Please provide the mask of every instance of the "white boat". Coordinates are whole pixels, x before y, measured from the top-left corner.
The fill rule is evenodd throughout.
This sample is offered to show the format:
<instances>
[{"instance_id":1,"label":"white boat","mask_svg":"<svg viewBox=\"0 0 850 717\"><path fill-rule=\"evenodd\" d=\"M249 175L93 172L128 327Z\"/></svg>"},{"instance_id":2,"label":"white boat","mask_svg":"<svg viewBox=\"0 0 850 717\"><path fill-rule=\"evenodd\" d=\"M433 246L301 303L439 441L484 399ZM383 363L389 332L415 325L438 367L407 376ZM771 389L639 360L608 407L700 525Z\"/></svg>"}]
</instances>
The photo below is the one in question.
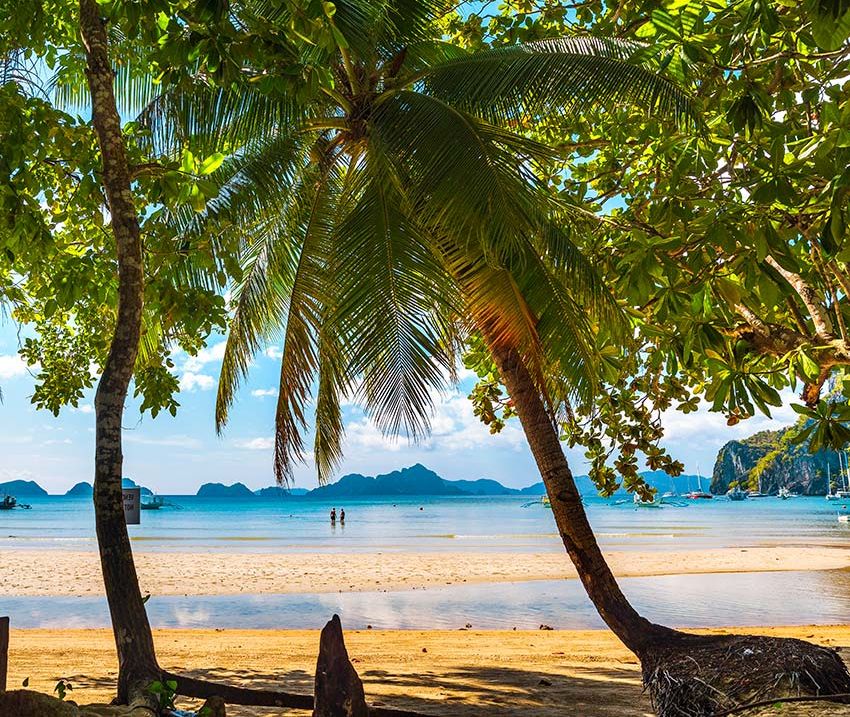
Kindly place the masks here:
<instances>
[{"instance_id":1,"label":"white boat","mask_svg":"<svg viewBox=\"0 0 850 717\"><path fill-rule=\"evenodd\" d=\"M826 499L831 501L836 500L850 500L850 480L848 480L848 462L846 452L838 451L839 465L839 480L834 490L831 478L831 472L829 464L827 465L828 473L827 483L828 491L826 495Z\"/></svg>"},{"instance_id":2,"label":"white boat","mask_svg":"<svg viewBox=\"0 0 850 717\"><path fill-rule=\"evenodd\" d=\"M639 494L635 493L633 497L633 503L636 508L662 508L662 499L656 494L654 494L652 500L643 499Z\"/></svg>"},{"instance_id":3,"label":"white boat","mask_svg":"<svg viewBox=\"0 0 850 717\"><path fill-rule=\"evenodd\" d=\"M739 456L735 456L733 460L733 464L736 469L737 475L737 479L735 487L726 492L726 497L730 500L736 502L746 500L749 496L748 492L741 488L742 484L746 485L746 476L743 475L744 473L743 467Z\"/></svg>"},{"instance_id":4,"label":"white boat","mask_svg":"<svg viewBox=\"0 0 850 717\"><path fill-rule=\"evenodd\" d=\"M794 498L798 497L796 494L792 493L785 487L780 487L778 493L778 497L783 500L786 500L790 498Z\"/></svg>"},{"instance_id":5,"label":"white boat","mask_svg":"<svg viewBox=\"0 0 850 717\"><path fill-rule=\"evenodd\" d=\"M727 491L726 496L729 500L734 501L742 501L748 498L748 493L742 490L738 484L734 488Z\"/></svg>"},{"instance_id":6,"label":"white boat","mask_svg":"<svg viewBox=\"0 0 850 717\"><path fill-rule=\"evenodd\" d=\"M702 477L699 470L699 466L697 466L697 481L698 483L697 490L691 490L683 496L685 498L690 500L713 499L714 496L709 492L702 491L701 484Z\"/></svg>"}]
</instances>

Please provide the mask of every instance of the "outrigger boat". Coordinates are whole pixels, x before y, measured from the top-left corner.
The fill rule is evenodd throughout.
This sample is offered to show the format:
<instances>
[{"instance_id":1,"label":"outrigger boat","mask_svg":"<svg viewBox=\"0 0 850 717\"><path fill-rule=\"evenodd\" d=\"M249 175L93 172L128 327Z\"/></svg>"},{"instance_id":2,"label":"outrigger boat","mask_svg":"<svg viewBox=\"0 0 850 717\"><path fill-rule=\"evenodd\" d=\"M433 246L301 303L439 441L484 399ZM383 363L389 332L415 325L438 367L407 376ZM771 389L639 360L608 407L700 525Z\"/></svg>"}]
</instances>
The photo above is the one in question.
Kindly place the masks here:
<instances>
[{"instance_id":1,"label":"outrigger boat","mask_svg":"<svg viewBox=\"0 0 850 717\"><path fill-rule=\"evenodd\" d=\"M0 502L0 510L11 510L16 508L23 509L31 509L31 505L27 504L18 503L16 498L12 495L6 494Z\"/></svg>"},{"instance_id":2,"label":"outrigger boat","mask_svg":"<svg viewBox=\"0 0 850 717\"><path fill-rule=\"evenodd\" d=\"M633 497L633 503L636 508L661 508L662 506L663 499L656 494L654 494L652 499L648 500L641 498L639 494L635 493Z\"/></svg>"},{"instance_id":3,"label":"outrigger boat","mask_svg":"<svg viewBox=\"0 0 850 717\"><path fill-rule=\"evenodd\" d=\"M152 495L149 500L140 502L140 508L143 510L157 510L164 506L165 504L164 498L160 496Z\"/></svg>"}]
</instances>

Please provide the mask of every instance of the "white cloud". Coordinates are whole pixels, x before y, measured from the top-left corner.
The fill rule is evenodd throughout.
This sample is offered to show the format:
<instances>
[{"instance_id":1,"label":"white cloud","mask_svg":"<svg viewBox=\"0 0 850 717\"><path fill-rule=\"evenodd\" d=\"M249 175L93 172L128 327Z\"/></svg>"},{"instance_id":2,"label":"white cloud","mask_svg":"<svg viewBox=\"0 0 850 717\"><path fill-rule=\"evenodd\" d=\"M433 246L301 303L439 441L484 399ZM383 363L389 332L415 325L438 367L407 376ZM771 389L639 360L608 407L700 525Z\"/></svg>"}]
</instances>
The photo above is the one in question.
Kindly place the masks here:
<instances>
[{"instance_id":1,"label":"white cloud","mask_svg":"<svg viewBox=\"0 0 850 717\"><path fill-rule=\"evenodd\" d=\"M438 398L431 419L431 433L419 443L423 449L445 452L461 452L485 447L492 448L507 446L514 450L524 450L525 439L518 422L510 422L498 435L492 435L489 430L474 414L472 405L468 398L459 392L452 392ZM399 451L408 444L402 436L385 436L368 417L350 422L346 426L347 445L374 450Z\"/></svg>"},{"instance_id":2,"label":"white cloud","mask_svg":"<svg viewBox=\"0 0 850 717\"><path fill-rule=\"evenodd\" d=\"M276 360L280 360L283 355L282 349L277 346L268 346L264 351L265 356L272 359Z\"/></svg>"},{"instance_id":3,"label":"white cloud","mask_svg":"<svg viewBox=\"0 0 850 717\"><path fill-rule=\"evenodd\" d=\"M201 349L196 356L188 356L182 369L187 372L198 373L208 364L221 362L225 353L226 342L223 341L216 344Z\"/></svg>"},{"instance_id":4,"label":"white cloud","mask_svg":"<svg viewBox=\"0 0 850 717\"><path fill-rule=\"evenodd\" d=\"M137 444L183 448L200 448L203 444L199 439L185 435L176 435L160 438L146 436L142 434L136 434L131 431L124 434L124 440L129 443Z\"/></svg>"},{"instance_id":5,"label":"white cloud","mask_svg":"<svg viewBox=\"0 0 850 717\"><path fill-rule=\"evenodd\" d=\"M0 379L9 379L26 374L27 370L26 364L20 356L15 354L9 355L0 355Z\"/></svg>"},{"instance_id":6,"label":"white cloud","mask_svg":"<svg viewBox=\"0 0 850 717\"><path fill-rule=\"evenodd\" d=\"M92 404L80 404L77 408L72 407L71 410L73 412L77 412L85 414L92 414L95 412Z\"/></svg>"},{"instance_id":7,"label":"white cloud","mask_svg":"<svg viewBox=\"0 0 850 717\"><path fill-rule=\"evenodd\" d=\"M733 426L728 426L726 418L722 413L708 411L706 403L701 403L698 411L689 414L685 414L672 408L665 411L662 417L662 424L665 430L665 441L675 446L684 447L687 443L696 439L703 443L720 447L729 441L742 439L764 430L776 430L794 423L798 418L790 405L797 400L792 391L786 390L781 395L783 403L781 407L771 408L771 419L760 413Z\"/></svg>"},{"instance_id":8,"label":"white cloud","mask_svg":"<svg viewBox=\"0 0 850 717\"><path fill-rule=\"evenodd\" d=\"M210 375L190 372L186 371L180 378L180 387L182 391L190 392L197 389L204 391L209 390L215 387L216 381L214 377Z\"/></svg>"},{"instance_id":9,"label":"white cloud","mask_svg":"<svg viewBox=\"0 0 850 717\"><path fill-rule=\"evenodd\" d=\"M256 389L251 391L251 395L258 398L277 396L278 390L275 388L269 388L267 389Z\"/></svg>"},{"instance_id":10,"label":"white cloud","mask_svg":"<svg viewBox=\"0 0 850 717\"><path fill-rule=\"evenodd\" d=\"M68 445L72 444L72 440L65 438L67 439L52 439L44 441L42 445L51 445L64 444Z\"/></svg>"},{"instance_id":11,"label":"white cloud","mask_svg":"<svg viewBox=\"0 0 850 717\"><path fill-rule=\"evenodd\" d=\"M256 438L234 440L234 445L238 448L250 450L269 450L273 448L275 442L274 437L254 437Z\"/></svg>"},{"instance_id":12,"label":"white cloud","mask_svg":"<svg viewBox=\"0 0 850 717\"><path fill-rule=\"evenodd\" d=\"M386 436L378 429L370 419L364 418L351 422L345 426L347 445L373 450L379 450L397 452L403 447L404 441L396 437Z\"/></svg>"}]
</instances>

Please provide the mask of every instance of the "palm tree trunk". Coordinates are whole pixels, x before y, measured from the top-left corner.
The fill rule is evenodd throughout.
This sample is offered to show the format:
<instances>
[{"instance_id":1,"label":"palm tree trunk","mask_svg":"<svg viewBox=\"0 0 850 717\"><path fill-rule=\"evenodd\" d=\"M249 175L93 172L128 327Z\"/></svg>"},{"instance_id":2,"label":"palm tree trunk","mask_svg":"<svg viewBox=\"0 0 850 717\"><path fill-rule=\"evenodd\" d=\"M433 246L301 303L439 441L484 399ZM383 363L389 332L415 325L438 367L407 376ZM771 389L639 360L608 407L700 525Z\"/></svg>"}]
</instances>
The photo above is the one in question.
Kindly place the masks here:
<instances>
[{"instance_id":1,"label":"palm tree trunk","mask_svg":"<svg viewBox=\"0 0 850 717\"><path fill-rule=\"evenodd\" d=\"M630 650L640 657L659 644L679 640L683 635L677 631L652 623L638 614L622 593L600 549L586 515L580 496L561 446L558 433L546 409L539 390L518 352L488 337L492 354L521 423L546 488L557 527L565 547L591 600L605 622Z\"/></svg>"},{"instance_id":2,"label":"palm tree trunk","mask_svg":"<svg viewBox=\"0 0 850 717\"><path fill-rule=\"evenodd\" d=\"M108 202L118 262L119 288L118 312L110 349L96 393L96 442L94 496L96 530L104 580L119 660L118 700L126 704L149 702L147 686L159 676L152 635L140 590L123 511L122 475L123 471L122 424L124 406L137 355L141 329L144 285L140 226L131 191L130 173L113 88L113 73L109 57L107 33L96 0L79 0L79 24L87 59L86 72L91 98L93 121L102 156L102 181Z\"/></svg>"}]
</instances>

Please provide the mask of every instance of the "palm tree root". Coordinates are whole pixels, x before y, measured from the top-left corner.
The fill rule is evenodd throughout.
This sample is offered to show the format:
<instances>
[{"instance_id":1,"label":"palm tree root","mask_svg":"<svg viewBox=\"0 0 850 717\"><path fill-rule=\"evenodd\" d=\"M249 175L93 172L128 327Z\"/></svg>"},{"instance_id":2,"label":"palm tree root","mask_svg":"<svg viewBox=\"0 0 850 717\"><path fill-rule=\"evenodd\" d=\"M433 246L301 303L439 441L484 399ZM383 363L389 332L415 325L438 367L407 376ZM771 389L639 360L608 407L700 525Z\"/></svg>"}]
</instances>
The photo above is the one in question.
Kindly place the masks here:
<instances>
[{"instance_id":1,"label":"palm tree root","mask_svg":"<svg viewBox=\"0 0 850 717\"><path fill-rule=\"evenodd\" d=\"M649 694L658 717L713 717L753 703L792 696L811 695L822 696L835 695L835 700L850 703L846 696L850 689L850 673L836 650L795 639L743 635L689 636L681 641L655 645L641 653L644 685Z\"/></svg>"}]
</instances>

